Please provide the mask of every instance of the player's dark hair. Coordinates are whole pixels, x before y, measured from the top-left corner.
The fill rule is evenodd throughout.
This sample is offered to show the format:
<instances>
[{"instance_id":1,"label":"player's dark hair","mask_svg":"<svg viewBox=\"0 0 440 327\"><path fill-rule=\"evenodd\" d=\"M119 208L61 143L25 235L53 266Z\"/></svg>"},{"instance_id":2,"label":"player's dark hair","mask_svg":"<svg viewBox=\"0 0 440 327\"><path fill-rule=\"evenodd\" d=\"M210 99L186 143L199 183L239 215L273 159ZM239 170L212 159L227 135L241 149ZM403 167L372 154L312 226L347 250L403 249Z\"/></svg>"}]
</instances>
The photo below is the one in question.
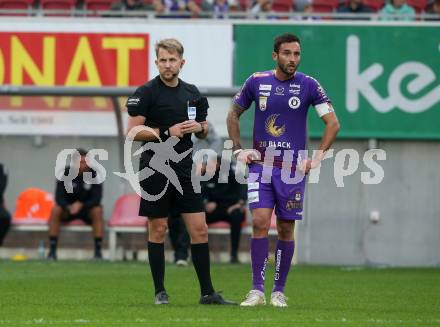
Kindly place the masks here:
<instances>
[{"instance_id":1,"label":"player's dark hair","mask_svg":"<svg viewBox=\"0 0 440 327\"><path fill-rule=\"evenodd\" d=\"M78 148L76 149L80 155L81 156L86 156L88 152L88 151L82 148Z\"/></svg>"},{"instance_id":2,"label":"player's dark hair","mask_svg":"<svg viewBox=\"0 0 440 327\"><path fill-rule=\"evenodd\" d=\"M295 35L290 33L286 33L276 37L274 41L274 52L277 53L278 53L282 43L289 43L296 42L300 44L300 39Z\"/></svg>"}]
</instances>

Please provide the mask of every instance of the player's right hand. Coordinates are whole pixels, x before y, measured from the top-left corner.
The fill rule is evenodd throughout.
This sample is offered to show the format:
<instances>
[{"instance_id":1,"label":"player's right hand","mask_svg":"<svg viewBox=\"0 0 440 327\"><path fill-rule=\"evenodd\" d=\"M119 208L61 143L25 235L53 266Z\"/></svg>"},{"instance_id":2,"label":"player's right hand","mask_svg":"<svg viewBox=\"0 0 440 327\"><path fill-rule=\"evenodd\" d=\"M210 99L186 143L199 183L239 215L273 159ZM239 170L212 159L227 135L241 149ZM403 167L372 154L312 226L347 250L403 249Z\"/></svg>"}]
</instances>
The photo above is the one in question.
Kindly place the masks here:
<instances>
[{"instance_id":1,"label":"player's right hand","mask_svg":"<svg viewBox=\"0 0 440 327\"><path fill-rule=\"evenodd\" d=\"M246 164L250 164L253 161L257 160L261 160L261 155L257 150L253 149L247 149L240 152L237 157L237 160L241 162Z\"/></svg>"}]
</instances>

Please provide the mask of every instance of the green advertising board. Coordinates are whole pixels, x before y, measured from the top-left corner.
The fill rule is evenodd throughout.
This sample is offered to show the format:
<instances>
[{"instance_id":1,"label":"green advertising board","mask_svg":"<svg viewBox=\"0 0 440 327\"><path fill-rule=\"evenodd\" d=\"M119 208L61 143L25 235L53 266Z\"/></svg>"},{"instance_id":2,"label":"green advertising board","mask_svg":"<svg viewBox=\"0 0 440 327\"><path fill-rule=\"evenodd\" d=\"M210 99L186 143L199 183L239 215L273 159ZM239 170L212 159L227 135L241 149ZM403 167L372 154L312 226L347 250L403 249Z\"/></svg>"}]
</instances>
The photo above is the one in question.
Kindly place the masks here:
<instances>
[{"instance_id":1,"label":"green advertising board","mask_svg":"<svg viewBox=\"0 0 440 327\"><path fill-rule=\"evenodd\" d=\"M440 139L440 26L420 26L332 25L253 25L234 25L235 50L234 85L241 85L249 75L256 71L262 71L274 68L275 64L272 59L273 41L277 35L287 32L295 33L300 37L302 46L302 59L299 70L317 79L327 92L333 103L341 124L340 137L353 138L420 139ZM318 137L322 134L323 123L317 116L310 114L309 119L309 133L311 137ZM251 137L252 132L252 109L243 118L243 136Z\"/></svg>"}]
</instances>

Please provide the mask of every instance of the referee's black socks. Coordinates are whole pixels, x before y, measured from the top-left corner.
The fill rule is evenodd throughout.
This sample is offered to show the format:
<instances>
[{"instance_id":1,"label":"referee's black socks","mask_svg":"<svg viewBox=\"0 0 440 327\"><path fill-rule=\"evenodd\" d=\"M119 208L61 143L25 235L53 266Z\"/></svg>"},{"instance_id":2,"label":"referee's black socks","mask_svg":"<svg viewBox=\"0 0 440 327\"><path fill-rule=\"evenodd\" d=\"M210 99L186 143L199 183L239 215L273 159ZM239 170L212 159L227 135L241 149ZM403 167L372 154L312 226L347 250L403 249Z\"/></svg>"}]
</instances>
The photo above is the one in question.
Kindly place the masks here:
<instances>
[{"instance_id":1,"label":"referee's black socks","mask_svg":"<svg viewBox=\"0 0 440 327\"><path fill-rule=\"evenodd\" d=\"M201 291L201 296L210 295L215 292L212 284L210 272L210 263L209 250L208 243L200 243L198 244L191 244L191 251L193 264L195 268L199 280Z\"/></svg>"},{"instance_id":2,"label":"referee's black socks","mask_svg":"<svg viewBox=\"0 0 440 327\"><path fill-rule=\"evenodd\" d=\"M155 289L155 295L165 290L164 285L165 264L164 247L164 243L158 243L148 242L148 256Z\"/></svg>"}]
</instances>

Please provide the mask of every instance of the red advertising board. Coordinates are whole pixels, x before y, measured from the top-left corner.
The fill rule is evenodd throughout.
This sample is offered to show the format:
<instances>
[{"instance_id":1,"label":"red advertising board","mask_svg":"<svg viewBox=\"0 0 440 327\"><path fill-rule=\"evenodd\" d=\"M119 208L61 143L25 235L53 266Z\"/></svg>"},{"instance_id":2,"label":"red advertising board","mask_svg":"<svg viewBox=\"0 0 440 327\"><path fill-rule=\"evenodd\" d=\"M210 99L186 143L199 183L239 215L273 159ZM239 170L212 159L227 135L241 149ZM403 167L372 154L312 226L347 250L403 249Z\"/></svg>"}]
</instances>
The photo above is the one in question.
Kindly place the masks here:
<instances>
[{"instance_id":1,"label":"red advertising board","mask_svg":"<svg viewBox=\"0 0 440 327\"><path fill-rule=\"evenodd\" d=\"M84 87L115 86L136 86L145 83L149 78L148 66L149 34L84 33L22 32L0 32L0 84L52 86L80 86ZM19 109L55 109L104 110L108 107L107 100L73 99L68 97L60 98L47 97L43 98L35 97L0 97L0 108Z\"/></svg>"}]
</instances>

